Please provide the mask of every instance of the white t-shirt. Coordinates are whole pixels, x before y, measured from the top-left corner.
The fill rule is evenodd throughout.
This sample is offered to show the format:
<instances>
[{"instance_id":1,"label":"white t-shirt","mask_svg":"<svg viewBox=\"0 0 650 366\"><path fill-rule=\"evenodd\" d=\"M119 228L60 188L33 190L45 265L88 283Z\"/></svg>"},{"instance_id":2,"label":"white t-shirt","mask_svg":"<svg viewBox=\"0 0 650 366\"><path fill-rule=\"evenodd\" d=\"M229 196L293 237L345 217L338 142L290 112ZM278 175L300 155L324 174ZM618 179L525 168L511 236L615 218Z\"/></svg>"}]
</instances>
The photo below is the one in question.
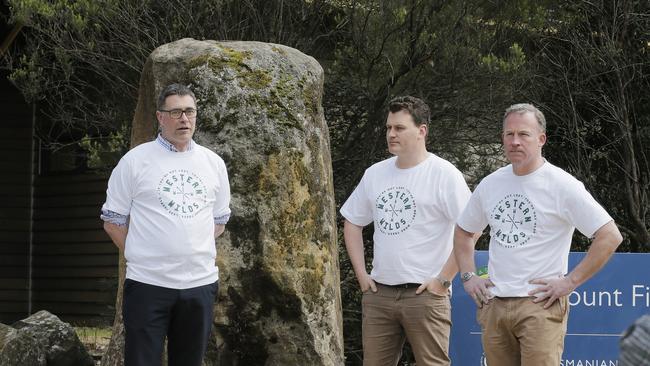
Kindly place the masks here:
<instances>
[{"instance_id":1,"label":"white t-shirt","mask_svg":"<svg viewBox=\"0 0 650 366\"><path fill-rule=\"evenodd\" d=\"M229 214L230 191L226 167L222 159L210 150L198 145L186 152L173 152L165 149L158 143L153 141L136 146L124 156L113 171L109 180L106 201L102 209L130 216L125 248L125 255L127 266L126 277L144 283L175 289L185 289L213 283L218 279L218 269L215 262L216 252L214 233L214 218Z\"/></svg>"},{"instance_id":2,"label":"white t-shirt","mask_svg":"<svg viewBox=\"0 0 650 366\"><path fill-rule=\"evenodd\" d=\"M374 246L371 276L376 282L391 285L406 283L422 283L438 274L449 257L453 247L453 234L454 224L470 196L470 192L461 173L450 162L430 153L427 159L416 166L408 169L401 169L396 166L396 156L375 164L366 170L363 177L358 185L341 209L341 214L351 223L362 227L374 221Z\"/></svg>"},{"instance_id":3,"label":"white t-shirt","mask_svg":"<svg viewBox=\"0 0 650 366\"><path fill-rule=\"evenodd\" d=\"M529 291L537 287L528 283L531 279L561 277L568 272L568 256L575 227L587 237L592 237L597 230L612 219L587 191L582 183L563 170L546 161L541 167L528 175L518 176L514 174L511 165L499 169L482 180L474 192L466 208L458 220L458 226L469 232L481 232L489 223L490 235L488 273L495 286L491 288L493 295L501 297L527 297Z\"/></svg>"}]
</instances>

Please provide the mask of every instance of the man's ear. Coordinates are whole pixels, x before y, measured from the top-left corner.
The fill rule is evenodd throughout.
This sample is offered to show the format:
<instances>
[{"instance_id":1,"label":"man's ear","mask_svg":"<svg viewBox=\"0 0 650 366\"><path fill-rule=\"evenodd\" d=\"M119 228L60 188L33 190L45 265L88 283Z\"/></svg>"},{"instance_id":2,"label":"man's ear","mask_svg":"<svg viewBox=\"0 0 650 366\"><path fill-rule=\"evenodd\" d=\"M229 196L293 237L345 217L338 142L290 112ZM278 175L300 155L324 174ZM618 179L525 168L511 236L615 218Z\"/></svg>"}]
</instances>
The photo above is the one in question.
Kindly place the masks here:
<instances>
[{"instance_id":1,"label":"man's ear","mask_svg":"<svg viewBox=\"0 0 650 366\"><path fill-rule=\"evenodd\" d=\"M163 128L163 113L159 111L156 111L156 118L158 122L158 131L161 132L162 132Z\"/></svg>"},{"instance_id":2,"label":"man's ear","mask_svg":"<svg viewBox=\"0 0 650 366\"><path fill-rule=\"evenodd\" d=\"M426 137L428 133L428 126L425 124L423 124L419 126L419 133L423 138L427 138Z\"/></svg>"},{"instance_id":3,"label":"man's ear","mask_svg":"<svg viewBox=\"0 0 650 366\"><path fill-rule=\"evenodd\" d=\"M545 133L541 133L538 139L540 148L541 147L544 146L547 140L547 137Z\"/></svg>"}]
</instances>

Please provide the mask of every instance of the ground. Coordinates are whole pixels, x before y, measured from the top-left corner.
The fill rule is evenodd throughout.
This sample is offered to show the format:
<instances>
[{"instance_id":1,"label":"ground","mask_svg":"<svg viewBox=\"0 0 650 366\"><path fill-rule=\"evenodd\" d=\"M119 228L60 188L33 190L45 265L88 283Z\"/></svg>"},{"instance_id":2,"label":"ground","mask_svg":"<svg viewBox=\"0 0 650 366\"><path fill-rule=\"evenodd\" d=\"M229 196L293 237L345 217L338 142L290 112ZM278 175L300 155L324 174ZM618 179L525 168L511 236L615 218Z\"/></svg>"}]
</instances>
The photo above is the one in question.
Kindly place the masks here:
<instances>
[{"instance_id":1,"label":"ground","mask_svg":"<svg viewBox=\"0 0 650 366\"><path fill-rule=\"evenodd\" d=\"M75 327L75 330L79 338L95 361L98 366L102 356L108 346L110 340L112 329L111 327Z\"/></svg>"}]
</instances>

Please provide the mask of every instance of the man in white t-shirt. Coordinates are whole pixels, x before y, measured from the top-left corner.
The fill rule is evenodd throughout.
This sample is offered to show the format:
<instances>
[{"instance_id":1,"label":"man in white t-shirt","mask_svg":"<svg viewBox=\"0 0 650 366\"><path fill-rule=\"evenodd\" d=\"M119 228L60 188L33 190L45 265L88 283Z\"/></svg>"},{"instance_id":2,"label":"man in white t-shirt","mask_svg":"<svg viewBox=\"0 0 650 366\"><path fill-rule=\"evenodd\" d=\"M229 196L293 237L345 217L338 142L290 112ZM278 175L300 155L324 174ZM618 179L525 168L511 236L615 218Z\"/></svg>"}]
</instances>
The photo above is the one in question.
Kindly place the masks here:
<instances>
[{"instance_id":1,"label":"man in white t-shirt","mask_svg":"<svg viewBox=\"0 0 650 366\"><path fill-rule=\"evenodd\" d=\"M230 215L230 191L226 167L223 160L215 153L195 143L192 138L196 125L196 101L193 92L185 85L173 84L163 89L158 99L156 116L161 131L156 140L136 146L122 158L112 173L108 185L106 201L101 210L104 228L118 248L124 252L127 267L123 295L123 316L125 328L125 366L161 366L165 336L168 341L168 366L200 366L207 346L213 319L213 307L218 288L218 269L215 264L216 254L215 239L222 233Z\"/></svg>"},{"instance_id":2,"label":"man in white t-shirt","mask_svg":"<svg viewBox=\"0 0 650 366\"><path fill-rule=\"evenodd\" d=\"M542 148L546 141L546 121L540 110L529 104L515 104L506 110L503 123L503 147L510 165L499 169L482 180L473 193L467 206L458 220L454 238L454 249L465 290L478 305L477 318L482 330L482 341L488 364L502 366L560 366L568 315L567 296L605 265L622 240L620 232L612 219L587 191L582 183L566 172L546 161L542 156ZM488 224L490 228L488 279L475 276L474 247L476 233L481 233ZM568 274L568 257L574 228L593 240L585 258Z\"/></svg>"},{"instance_id":3,"label":"man in white t-shirt","mask_svg":"<svg viewBox=\"0 0 650 366\"><path fill-rule=\"evenodd\" d=\"M386 124L386 136L389 152L396 156L375 164L366 170L362 179L341 209L341 214L345 217L344 236L347 250L363 295L362 306L362 332L364 356L364 366L382 366L397 365L406 339L410 344L418 366L449 365L448 345L451 322L450 309L450 284L457 271L452 249L454 223L468 200L470 192L461 173L449 162L427 151L426 142L430 112L428 106L420 99L407 96L393 99L390 103ZM366 270L362 228L374 221L372 272L368 274Z\"/></svg>"}]
</instances>

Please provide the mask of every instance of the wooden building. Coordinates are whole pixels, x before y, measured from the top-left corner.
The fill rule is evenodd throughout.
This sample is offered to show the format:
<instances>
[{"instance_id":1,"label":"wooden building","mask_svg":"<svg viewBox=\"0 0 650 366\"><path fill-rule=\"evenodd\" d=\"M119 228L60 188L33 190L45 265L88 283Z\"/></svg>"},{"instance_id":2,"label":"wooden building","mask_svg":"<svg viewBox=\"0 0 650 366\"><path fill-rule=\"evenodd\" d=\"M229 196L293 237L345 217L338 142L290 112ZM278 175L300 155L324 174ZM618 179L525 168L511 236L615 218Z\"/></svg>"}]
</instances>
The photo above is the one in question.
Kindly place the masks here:
<instances>
[{"instance_id":1,"label":"wooden building","mask_svg":"<svg viewBox=\"0 0 650 366\"><path fill-rule=\"evenodd\" d=\"M37 117L35 109L26 103L19 92L7 79L7 73L0 74L0 109L2 115L0 143L0 323L11 323L43 309L51 312L64 320L77 325L107 325L112 323L118 275L118 252L102 228L102 222L99 217L101 206L105 198L107 178L84 170L77 165L74 156L65 150L51 151L42 147L34 133L34 124Z\"/></svg>"}]
</instances>

